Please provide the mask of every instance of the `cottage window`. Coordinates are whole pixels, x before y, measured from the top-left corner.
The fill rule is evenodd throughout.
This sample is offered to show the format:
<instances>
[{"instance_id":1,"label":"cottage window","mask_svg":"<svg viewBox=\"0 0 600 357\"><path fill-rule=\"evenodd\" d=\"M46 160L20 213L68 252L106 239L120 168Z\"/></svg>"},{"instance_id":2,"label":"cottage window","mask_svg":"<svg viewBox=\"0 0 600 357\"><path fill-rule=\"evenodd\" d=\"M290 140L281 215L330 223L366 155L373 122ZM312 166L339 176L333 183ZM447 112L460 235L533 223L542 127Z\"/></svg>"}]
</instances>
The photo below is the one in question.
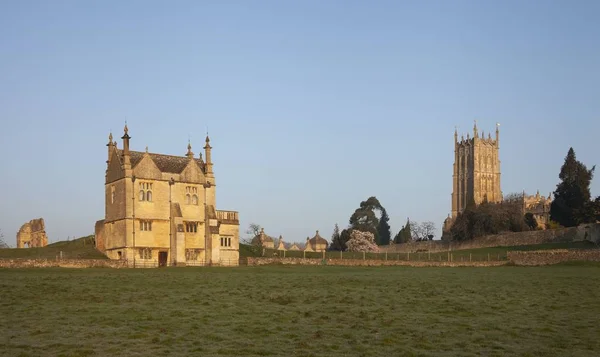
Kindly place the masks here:
<instances>
[{"instance_id":1,"label":"cottage window","mask_svg":"<svg viewBox=\"0 0 600 357\"><path fill-rule=\"evenodd\" d=\"M139 255L141 259L152 259L152 250L149 248L140 248L139 251Z\"/></svg>"}]
</instances>

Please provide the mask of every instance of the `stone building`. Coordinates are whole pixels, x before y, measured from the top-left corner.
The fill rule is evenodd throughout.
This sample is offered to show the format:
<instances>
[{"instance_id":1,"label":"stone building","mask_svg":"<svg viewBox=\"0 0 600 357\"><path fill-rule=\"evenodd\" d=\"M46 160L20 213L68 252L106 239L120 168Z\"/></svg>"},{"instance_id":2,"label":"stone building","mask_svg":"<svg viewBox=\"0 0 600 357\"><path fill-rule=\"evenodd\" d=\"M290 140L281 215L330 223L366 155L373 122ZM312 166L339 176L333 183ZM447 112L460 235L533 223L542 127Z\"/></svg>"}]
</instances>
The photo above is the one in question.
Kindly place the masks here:
<instances>
[{"instance_id":1,"label":"stone building","mask_svg":"<svg viewBox=\"0 0 600 357\"><path fill-rule=\"evenodd\" d=\"M283 238L280 234L278 241L277 248L277 250L287 250L286 247L286 246L283 240Z\"/></svg>"},{"instance_id":2,"label":"stone building","mask_svg":"<svg viewBox=\"0 0 600 357\"><path fill-rule=\"evenodd\" d=\"M449 230L454 220L470 203L477 205L485 201L490 202L501 202L503 198L501 187L501 175L499 153L499 124L496 125L495 137L491 138L491 132L486 138L484 132L479 133L476 121L473 128L473 138L467 132L467 137L462 136L459 141L457 129L454 134L454 152L452 206L451 215L444 222L444 231Z\"/></svg>"},{"instance_id":3,"label":"stone building","mask_svg":"<svg viewBox=\"0 0 600 357\"><path fill-rule=\"evenodd\" d=\"M38 219L34 219L22 225L17 233L16 238L17 248L43 247L48 245L48 238L45 231L45 223L42 217Z\"/></svg>"},{"instance_id":4,"label":"stone building","mask_svg":"<svg viewBox=\"0 0 600 357\"><path fill-rule=\"evenodd\" d=\"M261 228L261 230L251 241L253 245L261 246L268 249L274 249L274 239L266 234L265 235L264 228Z\"/></svg>"},{"instance_id":5,"label":"stone building","mask_svg":"<svg viewBox=\"0 0 600 357\"><path fill-rule=\"evenodd\" d=\"M305 251L320 252L326 251L328 246L328 241L319 235L319 231L317 229L315 236L312 238L307 237L305 249Z\"/></svg>"},{"instance_id":6,"label":"stone building","mask_svg":"<svg viewBox=\"0 0 600 357\"><path fill-rule=\"evenodd\" d=\"M130 136L125 125L122 150L117 147L117 143L109 134L107 167L105 177L105 218L95 223L96 247L112 259L127 259L128 264L137 266L152 265L239 265L239 219L237 211L216 210L216 181L213 169L210 141L207 135L205 143L205 158L195 157L190 143L185 157L151 153L130 150Z\"/></svg>"},{"instance_id":7,"label":"stone building","mask_svg":"<svg viewBox=\"0 0 600 357\"><path fill-rule=\"evenodd\" d=\"M527 195L524 190L522 194L512 198L510 201L518 203L523 206L522 207L523 214L531 213L537 222L539 228L543 229L547 226L545 225L550 222L550 209L552 201L552 196L551 192L547 197L539 194L539 189L535 195Z\"/></svg>"}]
</instances>

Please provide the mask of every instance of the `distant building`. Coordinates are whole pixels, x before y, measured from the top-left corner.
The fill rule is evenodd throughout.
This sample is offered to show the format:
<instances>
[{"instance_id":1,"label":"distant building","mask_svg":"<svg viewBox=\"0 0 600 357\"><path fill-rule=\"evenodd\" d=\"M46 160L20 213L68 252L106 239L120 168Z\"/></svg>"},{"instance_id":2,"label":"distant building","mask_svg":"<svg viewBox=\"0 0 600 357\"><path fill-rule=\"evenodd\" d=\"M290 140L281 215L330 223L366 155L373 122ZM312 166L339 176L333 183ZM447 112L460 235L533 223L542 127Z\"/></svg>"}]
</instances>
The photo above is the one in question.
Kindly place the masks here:
<instances>
[{"instance_id":1,"label":"distant building","mask_svg":"<svg viewBox=\"0 0 600 357\"><path fill-rule=\"evenodd\" d=\"M551 192L547 197L540 195L539 189L535 195L527 195L523 190L523 194L510 200L510 202L514 202L519 203L522 207L523 214L531 213L537 222L538 226L543 229L547 226L545 225L550 222L550 210L552 202L552 197Z\"/></svg>"},{"instance_id":2,"label":"distant building","mask_svg":"<svg viewBox=\"0 0 600 357\"><path fill-rule=\"evenodd\" d=\"M457 129L454 134L454 152L455 156L453 170L452 213L444 222L443 230L448 231L456 218L471 203L478 205L483 202L501 202L503 198L501 188L501 177L499 153L499 127L497 123L494 139L489 132L486 139L484 132L479 133L476 121L473 128L473 137L463 135L459 141Z\"/></svg>"},{"instance_id":3,"label":"distant building","mask_svg":"<svg viewBox=\"0 0 600 357\"><path fill-rule=\"evenodd\" d=\"M305 251L319 252L326 251L328 246L328 241L319 235L319 231L317 229L315 236L312 238L307 238L306 242Z\"/></svg>"},{"instance_id":4,"label":"distant building","mask_svg":"<svg viewBox=\"0 0 600 357\"><path fill-rule=\"evenodd\" d=\"M125 125L122 149L118 149L116 141L109 134L107 167L105 177L105 218L95 223L96 247L112 259L126 259L130 265L149 262L160 266L193 264L222 265L239 265L239 217L236 211L216 210L216 182L211 159L211 149L209 137L205 140L205 162L201 154L196 158L189 143L186 156L177 156L149 153L147 147L145 152L131 151L128 129Z\"/></svg>"},{"instance_id":5,"label":"distant building","mask_svg":"<svg viewBox=\"0 0 600 357\"><path fill-rule=\"evenodd\" d=\"M16 238L17 248L45 247L48 243L48 238L45 231L45 223L43 218L37 218L39 219L34 219L22 225L17 234Z\"/></svg>"},{"instance_id":6,"label":"distant building","mask_svg":"<svg viewBox=\"0 0 600 357\"><path fill-rule=\"evenodd\" d=\"M264 228L261 228L261 230L251 241L253 245L261 246L268 249L274 249L274 239L266 234L265 235Z\"/></svg>"}]
</instances>

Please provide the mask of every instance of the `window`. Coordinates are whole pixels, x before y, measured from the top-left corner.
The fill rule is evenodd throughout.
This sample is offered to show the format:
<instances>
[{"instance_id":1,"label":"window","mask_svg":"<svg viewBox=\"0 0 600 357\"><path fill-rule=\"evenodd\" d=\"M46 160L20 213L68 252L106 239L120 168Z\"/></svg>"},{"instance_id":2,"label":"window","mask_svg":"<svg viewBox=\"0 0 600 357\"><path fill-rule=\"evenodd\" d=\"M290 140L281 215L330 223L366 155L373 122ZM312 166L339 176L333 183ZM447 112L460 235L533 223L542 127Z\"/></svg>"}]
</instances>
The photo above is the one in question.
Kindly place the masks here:
<instances>
[{"instance_id":1,"label":"window","mask_svg":"<svg viewBox=\"0 0 600 357\"><path fill-rule=\"evenodd\" d=\"M140 248L139 251L139 255L141 259L152 259L152 250L149 248Z\"/></svg>"},{"instance_id":2,"label":"window","mask_svg":"<svg viewBox=\"0 0 600 357\"><path fill-rule=\"evenodd\" d=\"M152 183L144 182L140 182L139 185L139 201L145 201L152 202L152 188L153 184Z\"/></svg>"},{"instance_id":3,"label":"window","mask_svg":"<svg viewBox=\"0 0 600 357\"><path fill-rule=\"evenodd\" d=\"M111 204L114 203L115 199L115 187L113 184L111 187Z\"/></svg>"},{"instance_id":4,"label":"window","mask_svg":"<svg viewBox=\"0 0 600 357\"><path fill-rule=\"evenodd\" d=\"M197 222L185 222L186 232L191 233L195 233L197 232L197 228L198 224Z\"/></svg>"},{"instance_id":5,"label":"window","mask_svg":"<svg viewBox=\"0 0 600 357\"><path fill-rule=\"evenodd\" d=\"M140 230L143 231L151 231L152 229L152 221L142 220L140 220Z\"/></svg>"},{"instance_id":6,"label":"window","mask_svg":"<svg viewBox=\"0 0 600 357\"><path fill-rule=\"evenodd\" d=\"M192 186L186 186L186 204L190 205L190 204L194 205L198 205L198 195L197 197L198 191L198 187Z\"/></svg>"},{"instance_id":7,"label":"window","mask_svg":"<svg viewBox=\"0 0 600 357\"><path fill-rule=\"evenodd\" d=\"M221 246L224 247L230 247L231 245L231 237L222 237L220 238L221 242Z\"/></svg>"},{"instance_id":8,"label":"window","mask_svg":"<svg viewBox=\"0 0 600 357\"><path fill-rule=\"evenodd\" d=\"M185 251L187 261L197 261L200 255L201 251L200 249L186 249L186 253Z\"/></svg>"}]
</instances>

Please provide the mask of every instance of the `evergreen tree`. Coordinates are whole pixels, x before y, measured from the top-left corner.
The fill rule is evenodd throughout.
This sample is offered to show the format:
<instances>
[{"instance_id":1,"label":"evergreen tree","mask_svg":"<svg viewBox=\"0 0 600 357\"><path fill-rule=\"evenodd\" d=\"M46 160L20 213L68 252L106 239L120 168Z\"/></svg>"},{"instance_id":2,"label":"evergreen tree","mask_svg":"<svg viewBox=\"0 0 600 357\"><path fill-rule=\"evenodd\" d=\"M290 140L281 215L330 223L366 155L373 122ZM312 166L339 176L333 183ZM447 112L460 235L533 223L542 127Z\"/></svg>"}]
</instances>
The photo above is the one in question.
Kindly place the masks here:
<instances>
[{"instance_id":1,"label":"evergreen tree","mask_svg":"<svg viewBox=\"0 0 600 357\"><path fill-rule=\"evenodd\" d=\"M568 152L560 172L559 177L561 181L554 192L554 199L551 205L550 214L551 220L556 222L565 227L569 227L576 226L583 223L590 223L592 215L588 212L592 206L590 203L590 185L595 168L588 170L584 164L576 160L575 152L571 146Z\"/></svg>"},{"instance_id":2,"label":"evergreen tree","mask_svg":"<svg viewBox=\"0 0 600 357\"><path fill-rule=\"evenodd\" d=\"M404 227L403 238L402 238L404 243L406 243L412 241L411 223L409 219L407 219L407 222L405 226Z\"/></svg>"},{"instance_id":3,"label":"evergreen tree","mask_svg":"<svg viewBox=\"0 0 600 357\"><path fill-rule=\"evenodd\" d=\"M337 251L343 251L345 248L345 243L341 241L341 237L339 228L337 222L334 227L334 229L331 240L331 244L329 248L330 250Z\"/></svg>"},{"instance_id":4,"label":"evergreen tree","mask_svg":"<svg viewBox=\"0 0 600 357\"><path fill-rule=\"evenodd\" d=\"M405 243L403 241L403 235L404 227L403 225L399 232L395 235L394 239L394 243L397 244Z\"/></svg>"},{"instance_id":5,"label":"evergreen tree","mask_svg":"<svg viewBox=\"0 0 600 357\"><path fill-rule=\"evenodd\" d=\"M388 223L389 217L385 209L381 207L381 218L379 219L379 223L377 227L377 233L378 240L377 245L389 245L391 237L390 226Z\"/></svg>"}]
</instances>

